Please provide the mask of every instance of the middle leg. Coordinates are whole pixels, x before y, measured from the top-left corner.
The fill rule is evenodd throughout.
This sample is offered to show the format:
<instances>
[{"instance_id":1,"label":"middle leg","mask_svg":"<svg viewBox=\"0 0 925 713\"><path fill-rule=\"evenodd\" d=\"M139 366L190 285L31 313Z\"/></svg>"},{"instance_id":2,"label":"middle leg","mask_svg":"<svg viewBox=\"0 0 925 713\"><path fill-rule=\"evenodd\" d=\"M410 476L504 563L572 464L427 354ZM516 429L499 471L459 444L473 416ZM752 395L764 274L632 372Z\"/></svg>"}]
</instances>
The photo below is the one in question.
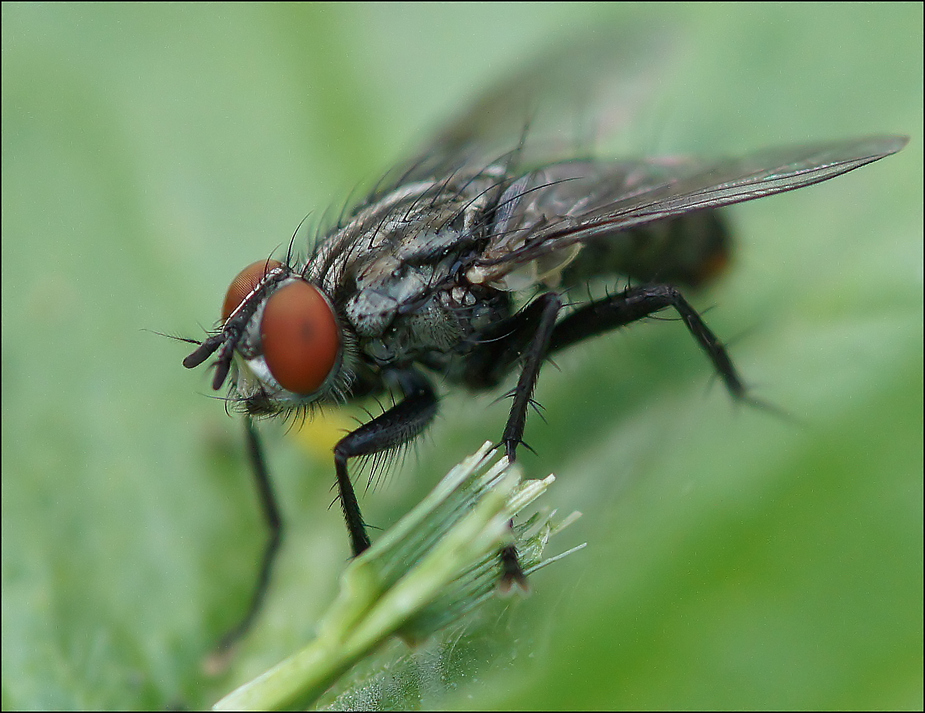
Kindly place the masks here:
<instances>
[{"instance_id":1,"label":"middle leg","mask_svg":"<svg viewBox=\"0 0 925 713\"><path fill-rule=\"evenodd\" d=\"M500 334L484 343L481 350L474 353L467 370L467 379L473 386L494 383L519 359L523 364L517 384L510 394L514 398L501 441L510 462L516 459L516 449L522 442L527 410L530 405L540 369L545 359L562 302L556 293L547 293L538 298L503 325L498 325L497 330ZM516 584L523 590L529 588L514 543L503 547L499 554L501 565L501 587L507 589ZM513 521L508 524L513 537Z\"/></svg>"}]
</instances>

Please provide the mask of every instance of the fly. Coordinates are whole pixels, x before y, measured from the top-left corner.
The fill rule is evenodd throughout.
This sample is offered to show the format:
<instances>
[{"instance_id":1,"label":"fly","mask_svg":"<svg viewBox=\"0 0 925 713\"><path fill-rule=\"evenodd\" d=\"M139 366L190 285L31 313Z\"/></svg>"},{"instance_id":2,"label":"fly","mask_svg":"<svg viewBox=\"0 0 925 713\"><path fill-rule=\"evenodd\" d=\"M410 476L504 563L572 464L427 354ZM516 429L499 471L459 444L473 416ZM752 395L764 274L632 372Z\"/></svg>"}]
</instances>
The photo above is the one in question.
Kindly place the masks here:
<instances>
[{"instance_id":1,"label":"fly","mask_svg":"<svg viewBox=\"0 0 925 713\"><path fill-rule=\"evenodd\" d=\"M720 272L730 251L730 239L718 208L819 183L898 152L909 140L899 136L877 136L755 152L742 158L712 161L686 159L570 160L525 164L522 147L490 161L478 149L480 127L463 123L443 135L395 179L372 193L314 244L307 259L261 260L242 270L227 290L218 327L182 363L192 369L214 356L213 389L229 388L229 402L243 414L249 451L270 532L255 593L244 619L222 640L225 647L247 631L263 600L280 540L280 519L253 419L310 412L315 407L391 393L396 403L340 440L332 451L337 491L354 557L371 546L348 466L353 459L392 452L414 440L434 420L439 404L432 378L475 391L496 388L510 373L516 376L509 415L499 442L510 459L515 460L542 363L565 348L671 308L677 313L734 398L746 397L744 384L725 347L683 295L685 290L704 284ZM599 277L624 280L629 287L600 299L576 300L577 288ZM510 546L500 553L504 580L522 579L515 550Z\"/></svg>"}]
</instances>

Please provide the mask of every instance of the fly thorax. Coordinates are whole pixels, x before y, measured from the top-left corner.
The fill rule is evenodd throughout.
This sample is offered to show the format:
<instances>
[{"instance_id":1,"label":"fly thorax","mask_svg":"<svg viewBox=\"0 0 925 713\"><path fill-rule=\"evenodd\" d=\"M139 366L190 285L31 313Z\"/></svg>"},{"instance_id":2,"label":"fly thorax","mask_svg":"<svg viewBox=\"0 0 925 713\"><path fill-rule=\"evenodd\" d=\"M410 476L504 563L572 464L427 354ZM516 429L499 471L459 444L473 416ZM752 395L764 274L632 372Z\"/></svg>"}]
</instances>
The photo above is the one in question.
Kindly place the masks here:
<instances>
[{"instance_id":1,"label":"fly thorax","mask_svg":"<svg viewBox=\"0 0 925 713\"><path fill-rule=\"evenodd\" d=\"M448 352L468 333L465 321L460 319L459 313L441 304L441 300L435 294L406 312L397 314L381 335L361 340L361 351L378 366L404 365L433 352Z\"/></svg>"},{"instance_id":2,"label":"fly thorax","mask_svg":"<svg viewBox=\"0 0 925 713\"><path fill-rule=\"evenodd\" d=\"M434 266L412 266L390 254L376 258L356 276L356 291L345 305L345 314L359 338L371 338L383 335L401 313L405 313L419 303L426 301L428 288L434 282Z\"/></svg>"}]
</instances>

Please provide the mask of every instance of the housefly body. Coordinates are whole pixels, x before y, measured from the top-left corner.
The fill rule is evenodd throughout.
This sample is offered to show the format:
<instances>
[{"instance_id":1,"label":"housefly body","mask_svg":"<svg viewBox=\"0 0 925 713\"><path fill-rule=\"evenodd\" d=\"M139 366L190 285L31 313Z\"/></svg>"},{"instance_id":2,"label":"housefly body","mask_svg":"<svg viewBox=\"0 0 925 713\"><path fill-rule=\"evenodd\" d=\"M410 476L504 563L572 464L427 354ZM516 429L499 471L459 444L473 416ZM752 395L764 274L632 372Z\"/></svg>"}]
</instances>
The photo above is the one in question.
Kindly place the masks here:
<instances>
[{"instance_id":1,"label":"housefly body","mask_svg":"<svg viewBox=\"0 0 925 713\"><path fill-rule=\"evenodd\" d=\"M395 179L374 191L313 246L307 259L261 260L242 270L227 290L218 327L182 363L191 369L214 357L213 389L230 388L229 401L243 413L250 454L271 533L255 593L245 619L224 640L230 644L248 628L263 598L280 538L280 523L253 419L304 412L315 406L391 394L395 404L342 438L334 448L334 476L354 556L371 545L349 472L351 459L391 452L409 443L433 421L439 403L432 379L479 391L497 387L510 373L515 379L508 418L500 442L510 460L515 458L543 361L571 345L673 308L734 397L744 397L744 385L725 348L683 294L719 273L731 243L718 208L826 181L901 150L906 137L878 136L757 152L741 158L713 161L680 159L564 160L526 165L519 149L492 160L475 149L479 138L476 129L448 131ZM601 298L580 300L581 287L598 277L621 280L630 286ZM500 553L504 579L522 577L511 546Z\"/></svg>"}]
</instances>

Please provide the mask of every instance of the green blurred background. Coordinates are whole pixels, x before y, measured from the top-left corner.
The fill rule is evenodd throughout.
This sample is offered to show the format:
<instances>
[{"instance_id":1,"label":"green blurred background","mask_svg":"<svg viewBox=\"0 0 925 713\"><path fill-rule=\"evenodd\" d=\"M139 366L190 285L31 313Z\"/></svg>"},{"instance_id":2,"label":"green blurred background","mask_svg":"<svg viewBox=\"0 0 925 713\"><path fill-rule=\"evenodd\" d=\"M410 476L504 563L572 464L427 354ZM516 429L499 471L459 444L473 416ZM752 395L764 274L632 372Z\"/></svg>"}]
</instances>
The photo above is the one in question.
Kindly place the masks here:
<instances>
[{"instance_id":1,"label":"green blurred background","mask_svg":"<svg viewBox=\"0 0 925 713\"><path fill-rule=\"evenodd\" d=\"M240 447L239 426L209 394L205 371L187 372L179 363L190 349L146 329L195 336L216 317L224 289L239 269L284 244L305 214L339 206L357 183L374 179L472 94L542 47L585 32L600 37L639 22L680 26L688 42L674 76L658 89L657 140L636 150L727 154L775 144L887 132L912 135L903 153L827 184L733 209L741 250L727 279L697 300L717 333L733 340L733 356L757 394L789 412L792 422L753 408L733 408L680 323L651 322L577 349L545 371L538 393L549 422L530 421L523 463L530 477L558 474L547 504L586 515L552 546L555 551L588 540L588 548L534 577L534 593L500 619L453 632L459 651L490 632L493 659L473 654L443 691L439 683L411 692L401 705L492 708L922 708L922 4L814 6L388 5L2 5L2 387L3 709L201 707L297 648L332 597L348 552L340 516L330 505L331 460L305 453L278 425L264 429L289 532L266 612L229 674L215 681L200 675L198 662L245 604L263 537ZM363 499L368 520L385 526L407 511L443 472L503 428L506 406L459 394L447 396L439 423L385 483Z\"/></svg>"}]
</instances>

